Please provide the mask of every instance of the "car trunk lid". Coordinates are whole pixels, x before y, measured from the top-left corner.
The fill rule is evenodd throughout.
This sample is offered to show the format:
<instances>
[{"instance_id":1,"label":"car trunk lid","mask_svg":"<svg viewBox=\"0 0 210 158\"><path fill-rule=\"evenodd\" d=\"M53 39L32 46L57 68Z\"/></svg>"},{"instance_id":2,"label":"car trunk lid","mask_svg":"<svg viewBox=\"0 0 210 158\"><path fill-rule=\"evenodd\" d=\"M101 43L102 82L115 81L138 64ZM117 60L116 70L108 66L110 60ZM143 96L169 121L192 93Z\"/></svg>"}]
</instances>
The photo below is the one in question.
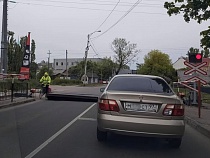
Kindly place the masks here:
<instances>
[{"instance_id":1,"label":"car trunk lid","mask_svg":"<svg viewBox=\"0 0 210 158\"><path fill-rule=\"evenodd\" d=\"M163 117L163 111L166 105L169 104L180 104L180 101L176 95L172 95L147 93L126 92L120 92L111 91L107 92L107 99L113 100L117 100L116 101L119 107L119 112L111 112L112 115L121 115L128 116L133 117L131 116L140 117L147 117L156 118Z\"/></svg>"}]
</instances>

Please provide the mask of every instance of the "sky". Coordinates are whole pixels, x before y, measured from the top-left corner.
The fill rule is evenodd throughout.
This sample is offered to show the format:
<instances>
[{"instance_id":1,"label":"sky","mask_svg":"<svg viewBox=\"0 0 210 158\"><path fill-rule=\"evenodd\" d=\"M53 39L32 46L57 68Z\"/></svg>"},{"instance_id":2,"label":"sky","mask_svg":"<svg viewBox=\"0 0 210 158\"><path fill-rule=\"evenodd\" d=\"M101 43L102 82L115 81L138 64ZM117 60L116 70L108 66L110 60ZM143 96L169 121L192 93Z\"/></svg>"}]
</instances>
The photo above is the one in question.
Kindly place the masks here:
<instances>
[{"instance_id":1,"label":"sky","mask_svg":"<svg viewBox=\"0 0 210 158\"><path fill-rule=\"evenodd\" d=\"M31 32L31 39L34 39L36 43L36 61L39 62L43 60L47 61L49 55L46 53L51 52L50 61L53 62L53 59L65 58L65 52L68 51L68 58L84 58L85 50L87 43L87 35L93 33L91 36L91 46L88 55L89 58L98 58L109 57L113 58L114 54L111 48L111 44L115 38L124 38L131 43L136 43L140 52L133 62L128 65L133 69L136 69L136 63L143 63L145 54L146 55L152 50L157 49L169 55L170 59L174 62L181 56L185 56L190 47L200 48L200 32L206 29L210 25L209 21L199 24L193 20L188 23L184 22L182 15L174 15L170 17L167 14L167 10L163 7L165 0L140 0L138 5L134 5L138 0L14 0L15 3L8 2L8 30L15 32L15 38L18 39L19 37L27 35L28 32ZM2 17L3 5L2 0L0 0L0 17ZM2 20L0 20L0 28L2 31ZM102 32L94 32L99 30Z\"/></svg>"}]
</instances>

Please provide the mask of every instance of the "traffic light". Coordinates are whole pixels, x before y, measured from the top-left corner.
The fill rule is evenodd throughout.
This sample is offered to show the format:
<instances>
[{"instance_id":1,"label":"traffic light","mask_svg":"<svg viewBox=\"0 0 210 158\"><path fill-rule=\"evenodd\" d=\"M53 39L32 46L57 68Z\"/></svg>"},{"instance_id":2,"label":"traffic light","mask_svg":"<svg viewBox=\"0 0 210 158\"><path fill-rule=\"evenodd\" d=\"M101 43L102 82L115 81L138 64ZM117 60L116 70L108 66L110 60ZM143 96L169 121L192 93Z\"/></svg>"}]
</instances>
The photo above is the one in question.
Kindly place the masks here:
<instances>
[{"instance_id":1,"label":"traffic light","mask_svg":"<svg viewBox=\"0 0 210 158\"><path fill-rule=\"evenodd\" d=\"M199 53L189 53L189 62L192 63L202 63L203 54Z\"/></svg>"}]
</instances>

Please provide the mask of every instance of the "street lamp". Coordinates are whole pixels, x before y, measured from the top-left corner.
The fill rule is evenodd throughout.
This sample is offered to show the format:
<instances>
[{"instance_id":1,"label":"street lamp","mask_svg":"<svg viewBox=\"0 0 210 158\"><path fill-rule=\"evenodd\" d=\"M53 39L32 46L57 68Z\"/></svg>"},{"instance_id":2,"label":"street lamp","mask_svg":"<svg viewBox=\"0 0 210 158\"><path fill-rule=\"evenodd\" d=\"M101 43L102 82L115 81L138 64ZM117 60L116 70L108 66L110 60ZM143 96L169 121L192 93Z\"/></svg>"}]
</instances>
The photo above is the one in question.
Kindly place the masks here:
<instances>
[{"instance_id":1,"label":"street lamp","mask_svg":"<svg viewBox=\"0 0 210 158\"><path fill-rule=\"evenodd\" d=\"M84 75L82 76L83 84L86 84L88 80L87 73L87 59L89 47L90 45L89 46L90 40L90 36L95 33L97 32L101 32L101 30L97 30L99 31L95 31L89 34L88 33L87 39L88 37L87 44L85 52L85 66Z\"/></svg>"}]
</instances>

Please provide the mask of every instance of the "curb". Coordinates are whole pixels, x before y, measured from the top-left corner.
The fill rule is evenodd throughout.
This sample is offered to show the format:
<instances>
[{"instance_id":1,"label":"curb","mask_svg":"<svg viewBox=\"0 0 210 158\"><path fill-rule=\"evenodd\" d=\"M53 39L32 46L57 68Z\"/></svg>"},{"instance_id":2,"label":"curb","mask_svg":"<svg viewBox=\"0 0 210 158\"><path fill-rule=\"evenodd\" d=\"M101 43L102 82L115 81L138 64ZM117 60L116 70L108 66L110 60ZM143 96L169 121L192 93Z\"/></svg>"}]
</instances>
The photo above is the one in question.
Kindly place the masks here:
<instances>
[{"instance_id":1,"label":"curb","mask_svg":"<svg viewBox=\"0 0 210 158\"><path fill-rule=\"evenodd\" d=\"M18 101L14 102L16 101L6 104L0 106L0 109L2 109L10 107L15 106L26 103L32 102L36 100L35 98L31 98L29 99Z\"/></svg>"},{"instance_id":2,"label":"curb","mask_svg":"<svg viewBox=\"0 0 210 158\"><path fill-rule=\"evenodd\" d=\"M185 122L189 125L196 130L210 139L210 131L205 128L199 123L191 118L187 116L185 116Z\"/></svg>"}]
</instances>

